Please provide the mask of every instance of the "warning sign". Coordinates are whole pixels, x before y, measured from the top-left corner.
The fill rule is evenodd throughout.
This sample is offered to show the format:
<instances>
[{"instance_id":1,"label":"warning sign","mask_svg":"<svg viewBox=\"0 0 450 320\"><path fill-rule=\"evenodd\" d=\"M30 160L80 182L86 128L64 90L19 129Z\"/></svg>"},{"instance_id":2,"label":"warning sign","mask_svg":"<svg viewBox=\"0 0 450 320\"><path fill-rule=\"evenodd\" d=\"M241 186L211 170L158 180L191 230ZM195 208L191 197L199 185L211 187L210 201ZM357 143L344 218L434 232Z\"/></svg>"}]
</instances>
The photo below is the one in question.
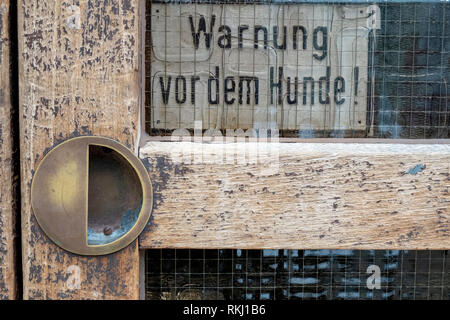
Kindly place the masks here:
<instances>
[{"instance_id":1,"label":"warning sign","mask_svg":"<svg viewBox=\"0 0 450 320\"><path fill-rule=\"evenodd\" d=\"M376 6L285 4L274 5L250 4L151 4L151 127L165 129L194 128L195 121L201 121L204 129L250 129L268 128L284 130L365 130L366 126L370 32L375 31L378 20Z\"/></svg>"}]
</instances>

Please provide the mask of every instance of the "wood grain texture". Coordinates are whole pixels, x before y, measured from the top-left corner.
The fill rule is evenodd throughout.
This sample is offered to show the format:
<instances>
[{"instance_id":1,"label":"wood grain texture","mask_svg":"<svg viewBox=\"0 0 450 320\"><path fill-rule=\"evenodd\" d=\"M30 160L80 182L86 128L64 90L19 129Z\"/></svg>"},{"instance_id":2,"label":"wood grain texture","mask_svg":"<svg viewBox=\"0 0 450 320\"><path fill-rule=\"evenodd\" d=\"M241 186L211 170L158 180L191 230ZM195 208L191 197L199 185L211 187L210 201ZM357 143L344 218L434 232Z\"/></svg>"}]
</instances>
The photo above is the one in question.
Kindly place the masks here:
<instances>
[{"instance_id":1,"label":"wood grain texture","mask_svg":"<svg viewBox=\"0 0 450 320\"><path fill-rule=\"evenodd\" d=\"M9 26L10 4L9 0L0 0L0 299L13 299L17 298L16 265L15 239L16 209L16 200L15 187L17 180L15 176L13 153L14 153L13 140L12 121L13 113L11 101L10 56L10 45Z\"/></svg>"},{"instance_id":2,"label":"wood grain texture","mask_svg":"<svg viewBox=\"0 0 450 320\"><path fill-rule=\"evenodd\" d=\"M258 248L309 249L450 249L450 144L407 144L305 143L263 143L205 144L190 142L148 142L139 154L149 169L154 188L154 209L151 223L140 237L140 247L145 248L229 248L254 249ZM194 154L197 161L180 161L182 154ZM247 156L245 160L230 156L228 161L223 160L223 154ZM257 163L250 161L255 153L261 156Z\"/></svg>"},{"instance_id":3,"label":"wood grain texture","mask_svg":"<svg viewBox=\"0 0 450 320\"><path fill-rule=\"evenodd\" d=\"M20 0L19 6L20 97L22 200L22 211L24 299L139 299L139 258L137 242L117 253L106 257L82 257L68 253L53 244L41 230L32 213L30 202L30 187L34 171L42 158L52 147L69 138L81 135L94 135L110 137L134 149L137 143L139 124L139 32L138 1L122 0L114 1L100 0L60 1Z\"/></svg>"}]
</instances>

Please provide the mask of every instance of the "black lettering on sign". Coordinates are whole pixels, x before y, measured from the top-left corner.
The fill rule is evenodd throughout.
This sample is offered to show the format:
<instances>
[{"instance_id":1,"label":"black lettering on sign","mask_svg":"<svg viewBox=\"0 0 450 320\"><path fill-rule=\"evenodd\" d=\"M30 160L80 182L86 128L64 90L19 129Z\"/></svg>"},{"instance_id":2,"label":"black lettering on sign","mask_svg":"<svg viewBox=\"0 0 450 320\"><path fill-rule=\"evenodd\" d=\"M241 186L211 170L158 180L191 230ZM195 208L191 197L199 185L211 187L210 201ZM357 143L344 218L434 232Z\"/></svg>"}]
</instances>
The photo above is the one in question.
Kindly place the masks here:
<instances>
[{"instance_id":1,"label":"black lettering on sign","mask_svg":"<svg viewBox=\"0 0 450 320\"><path fill-rule=\"evenodd\" d=\"M278 104L282 104L282 91L283 71L283 67L279 67L278 78L278 82L274 83L274 67L270 67L270 82L269 80L270 88L271 104L274 104L273 88L274 90L275 86L278 90Z\"/></svg>"},{"instance_id":2,"label":"black lettering on sign","mask_svg":"<svg viewBox=\"0 0 450 320\"><path fill-rule=\"evenodd\" d=\"M195 25L194 17L190 14L189 21L195 50L199 48L202 33L204 34L205 42L205 47L209 49L213 40L214 28L216 18L215 14L211 16L209 29L205 18L202 14L198 20L198 26ZM232 45L232 37L237 38L238 48L243 48L244 39L250 39L250 37L245 37L244 32L252 28L248 25L237 25L237 35L233 36L230 26L226 25L220 25L217 30L220 35L217 40L218 47L224 49L230 49ZM314 29L312 34L313 38L312 42L314 49L320 53L313 53L314 58L321 61L326 58L328 50L328 26L319 26ZM288 43L287 39L288 29L287 25L281 26L277 25L273 27L272 38L272 48L283 50L288 49ZM301 33L301 49L307 50L308 31L305 26L299 25L294 25L290 31L292 32L292 47L295 51L300 48L298 41ZM253 25L253 46L256 50L260 48L259 44L260 40L261 32L263 33L264 43L264 50L268 49L268 31L267 27L259 25Z\"/></svg>"},{"instance_id":3,"label":"black lettering on sign","mask_svg":"<svg viewBox=\"0 0 450 320\"><path fill-rule=\"evenodd\" d=\"M307 48L307 31L305 27L301 26L294 26L293 29L293 49L297 49L297 36L298 30L301 30L302 32L303 37L302 38L302 46L303 50L306 50Z\"/></svg>"},{"instance_id":4,"label":"black lettering on sign","mask_svg":"<svg viewBox=\"0 0 450 320\"><path fill-rule=\"evenodd\" d=\"M331 54L331 50L338 50L336 46L331 44L340 31L339 26L318 21L310 26L305 22L309 14L307 9L303 17L296 21L286 21L282 19L275 23L266 22L258 17L252 21L262 24L253 24L247 15L244 24L232 24L226 16L209 15L192 12L182 16L183 23L182 30L188 34L180 43L180 47L173 48L175 41L166 41L173 35L168 32L180 32L178 23L158 33L152 33L152 37L161 35L167 47L164 64L163 70L160 63L154 63L155 67L162 69L153 73L152 90L163 105L172 104L176 105L189 104L198 107L207 101L212 109L219 105L235 105L236 109L240 110L237 105L258 105L260 101L265 106L310 105L315 118L321 117L318 113L331 108L323 108L324 104L340 108L342 112L348 112L351 100L346 97L357 96L360 85L362 95L366 95L367 82L365 55L344 55L338 52ZM354 107L364 110L359 100L355 99ZM335 54L341 59L337 66L334 59L329 58ZM356 50L368 50L366 43ZM341 50L355 50L349 47ZM365 71L360 72L358 65ZM179 41L177 33L174 39Z\"/></svg>"},{"instance_id":5,"label":"black lettering on sign","mask_svg":"<svg viewBox=\"0 0 450 320\"><path fill-rule=\"evenodd\" d=\"M213 34L213 29L215 22L216 16L212 14L209 31L208 33L206 27L206 22L205 17L201 14L199 21L198 29L199 30L195 31L194 20L191 14L189 18L190 25L193 38L193 41L195 49L199 49L200 36L202 31L205 35L205 45L209 50Z\"/></svg>"},{"instance_id":6,"label":"black lettering on sign","mask_svg":"<svg viewBox=\"0 0 450 320\"><path fill-rule=\"evenodd\" d=\"M354 95L357 96L358 94L358 88L359 72L359 67L355 67L354 70L354 78L355 86L354 84L355 89L354 90Z\"/></svg>"},{"instance_id":7,"label":"black lettering on sign","mask_svg":"<svg viewBox=\"0 0 450 320\"><path fill-rule=\"evenodd\" d=\"M298 77L295 77L294 84L294 99L291 99L291 78L289 77L287 77L287 103L290 104L295 104L295 106L298 102Z\"/></svg>"},{"instance_id":8,"label":"black lettering on sign","mask_svg":"<svg viewBox=\"0 0 450 320\"><path fill-rule=\"evenodd\" d=\"M243 32L244 30L248 30L249 28L249 26L247 25L242 25L238 27L240 28L239 29L238 44L239 48L243 48Z\"/></svg>"},{"instance_id":9,"label":"black lettering on sign","mask_svg":"<svg viewBox=\"0 0 450 320\"><path fill-rule=\"evenodd\" d=\"M178 76L176 79L175 86L176 96L175 94L176 101L178 104L182 104L186 102L187 95L186 92L186 80L184 76ZM182 87L182 97L181 100L179 96L180 92L179 87L179 82L181 79Z\"/></svg>"},{"instance_id":10,"label":"black lettering on sign","mask_svg":"<svg viewBox=\"0 0 450 320\"><path fill-rule=\"evenodd\" d=\"M255 93L254 97L256 106L258 103L259 79L256 77L250 77L246 76L248 77L239 77L239 104L243 105L243 83L246 82L247 84L247 96L246 104L248 105L250 104L251 84L252 80L254 83L254 89Z\"/></svg>"},{"instance_id":11,"label":"black lettering on sign","mask_svg":"<svg viewBox=\"0 0 450 320\"><path fill-rule=\"evenodd\" d=\"M227 49L231 48L231 31L230 27L226 25L221 25L218 30L219 32L223 32L223 35L220 36L218 40L218 44L220 48ZM224 42L224 41L226 41L225 45Z\"/></svg>"},{"instance_id":12,"label":"black lettering on sign","mask_svg":"<svg viewBox=\"0 0 450 320\"><path fill-rule=\"evenodd\" d=\"M274 26L273 29L273 40L274 46L276 49L280 49L285 50L287 45L287 29L285 25L283 28L283 41L281 45L279 45L278 40L278 32L279 34L278 26Z\"/></svg>"},{"instance_id":13,"label":"black lettering on sign","mask_svg":"<svg viewBox=\"0 0 450 320\"><path fill-rule=\"evenodd\" d=\"M170 75L167 79L167 83L166 87L164 84L164 79L163 77L159 77L160 82L161 90L163 101L164 104L168 104L170 90L171 82L171 77Z\"/></svg>"},{"instance_id":14,"label":"black lettering on sign","mask_svg":"<svg viewBox=\"0 0 450 320\"><path fill-rule=\"evenodd\" d=\"M229 76L231 77L226 77L224 81L224 99L225 103L229 104L229 105L234 103L235 102L235 98L229 99L228 97L228 93L235 92L235 87L236 87L234 79L234 77ZM231 88L228 87L228 83L231 82Z\"/></svg>"},{"instance_id":15,"label":"black lettering on sign","mask_svg":"<svg viewBox=\"0 0 450 320\"><path fill-rule=\"evenodd\" d=\"M345 102L345 98L343 98L339 99L340 95L340 93L344 93L345 91L345 80L343 77L339 76L335 79L334 84L334 99L336 104L340 105L344 103Z\"/></svg>"},{"instance_id":16,"label":"black lettering on sign","mask_svg":"<svg viewBox=\"0 0 450 320\"><path fill-rule=\"evenodd\" d=\"M195 96L196 98L195 89L195 83L200 80L200 77L198 76L193 76L191 79L191 104L194 105L195 105Z\"/></svg>"},{"instance_id":17,"label":"black lettering on sign","mask_svg":"<svg viewBox=\"0 0 450 320\"><path fill-rule=\"evenodd\" d=\"M259 31L263 31L264 37L264 49L267 49L268 41L268 33L267 28L257 25L256 27L255 25L254 36L254 48L257 49L258 49L258 44L259 40L258 35L259 37Z\"/></svg>"},{"instance_id":18,"label":"black lettering on sign","mask_svg":"<svg viewBox=\"0 0 450 320\"><path fill-rule=\"evenodd\" d=\"M322 60L327 56L328 40L328 34L327 27L318 27L314 29L313 36L313 45L316 50L321 51L323 52L320 56L315 53L313 55L318 61ZM322 35L321 44L319 45L318 35L319 31Z\"/></svg>"},{"instance_id":19,"label":"black lettering on sign","mask_svg":"<svg viewBox=\"0 0 450 320\"><path fill-rule=\"evenodd\" d=\"M311 84L311 93L310 104L313 105L314 105L314 78L310 77L304 77L303 80L303 105L306 105L307 103L307 85L309 81Z\"/></svg>"},{"instance_id":20,"label":"black lettering on sign","mask_svg":"<svg viewBox=\"0 0 450 320\"><path fill-rule=\"evenodd\" d=\"M208 82L208 100L210 104L219 104L219 68L217 65L215 68L216 72L215 77L211 76L209 77ZM212 93L212 82L216 82L215 97L213 100Z\"/></svg>"},{"instance_id":21,"label":"black lettering on sign","mask_svg":"<svg viewBox=\"0 0 450 320\"><path fill-rule=\"evenodd\" d=\"M320 77L319 80L319 103L322 104L328 104L330 103L330 99L329 95L330 91L330 83L331 67L327 67L326 72L326 76L324 77ZM325 85L326 89L324 91L323 86L323 84L325 81ZM323 97L325 94L325 100Z\"/></svg>"}]
</instances>

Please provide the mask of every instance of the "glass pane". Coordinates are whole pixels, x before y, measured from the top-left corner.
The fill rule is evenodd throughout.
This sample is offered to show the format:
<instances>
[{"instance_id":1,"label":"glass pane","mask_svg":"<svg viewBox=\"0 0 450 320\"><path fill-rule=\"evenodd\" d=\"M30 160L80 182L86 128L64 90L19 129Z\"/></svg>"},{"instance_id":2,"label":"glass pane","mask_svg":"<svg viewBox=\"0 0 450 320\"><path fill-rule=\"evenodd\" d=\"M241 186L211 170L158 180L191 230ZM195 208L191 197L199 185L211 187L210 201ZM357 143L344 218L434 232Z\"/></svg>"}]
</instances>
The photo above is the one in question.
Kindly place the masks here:
<instances>
[{"instance_id":1,"label":"glass pane","mask_svg":"<svg viewBox=\"0 0 450 320\"><path fill-rule=\"evenodd\" d=\"M316 138L342 138L346 137L443 139L450 137L449 123L450 117L448 84L450 76L449 4L437 1L416 2L408 1L310 1L147 1L146 16L146 131L152 135L171 135L175 129L212 129L221 131L242 129L248 136L257 136L260 129L277 130L281 137Z\"/></svg>"}]
</instances>

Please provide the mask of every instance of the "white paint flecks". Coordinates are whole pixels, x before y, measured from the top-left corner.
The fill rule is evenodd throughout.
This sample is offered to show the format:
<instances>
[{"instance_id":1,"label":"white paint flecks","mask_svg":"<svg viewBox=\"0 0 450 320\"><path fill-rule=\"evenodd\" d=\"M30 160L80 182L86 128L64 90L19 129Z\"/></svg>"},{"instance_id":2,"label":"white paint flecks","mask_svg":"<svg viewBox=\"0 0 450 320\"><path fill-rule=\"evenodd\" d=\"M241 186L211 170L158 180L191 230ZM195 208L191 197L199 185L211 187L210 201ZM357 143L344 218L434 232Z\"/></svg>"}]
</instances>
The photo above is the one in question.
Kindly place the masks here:
<instances>
[{"instance_id":1,"label":"white paint flecks","mask_svg":"<svg viewBox=\"0 0 450 320\"><path fill-rule=\"evenodd\" d=\"M79 7L75 5L73 5L68 8L69 15L70 14L71 14L67 20L66 23L68 29L75 30L79 30L81 29L81 25L80 12L81 12Z\"/></svg>"}]
</instances>

